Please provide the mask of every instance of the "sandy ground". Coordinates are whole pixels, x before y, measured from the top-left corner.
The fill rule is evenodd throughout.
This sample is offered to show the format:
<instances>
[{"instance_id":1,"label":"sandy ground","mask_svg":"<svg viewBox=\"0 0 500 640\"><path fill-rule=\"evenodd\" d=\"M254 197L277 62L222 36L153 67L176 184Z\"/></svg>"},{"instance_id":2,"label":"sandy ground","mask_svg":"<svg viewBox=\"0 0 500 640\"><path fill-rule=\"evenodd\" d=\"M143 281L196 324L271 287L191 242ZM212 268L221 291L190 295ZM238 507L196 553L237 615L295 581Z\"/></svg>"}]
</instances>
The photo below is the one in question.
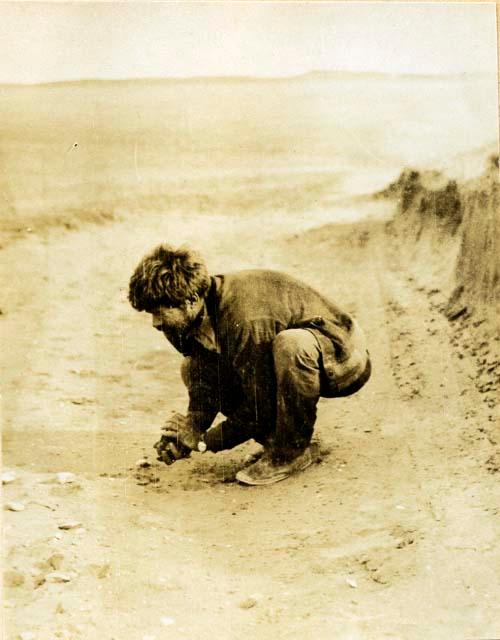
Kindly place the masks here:
<instances>
[{"instance_id":1,"label":"sandy ground","mask_svg":"<svg viewBox=\"0 0 500 640\"><path fill-rule=\"evenodd\" d=\"M135 217L102 226L28 236L1 249L2 263L15 266L5 291L2 314L4 401L4 471L14 471L17 479L3 486L5 502L22 502L23 511L4 510L4 639L101 638L105 640L220 639L346 639L500 638L500 544L498 478L486 469L493 445L483 426L494 419L471 382L469 364L450 345L450 325L433 307L427 294L391 267L381 224L320 226L320 220L288 219L286 235L283 220L172 216ZM320 453L317 463L303 474L268 488L243 488L233 480L251 443L225 454L196 455L169 468L155 462L151 446L166 415L185 406L185 393L178 373L180 358L150 326L148 315L134 313L125 300L129 274L143 253L162 239L204 248L212 272L255 266L279 268L298 275L354 311L369 336L375 371L369 384L355 397L321 402L316 432ZM59 483L57 472L75 473L73 482ZM148 455L151 467L136 467L137 460Z\"/></svg>"}]
</instances>

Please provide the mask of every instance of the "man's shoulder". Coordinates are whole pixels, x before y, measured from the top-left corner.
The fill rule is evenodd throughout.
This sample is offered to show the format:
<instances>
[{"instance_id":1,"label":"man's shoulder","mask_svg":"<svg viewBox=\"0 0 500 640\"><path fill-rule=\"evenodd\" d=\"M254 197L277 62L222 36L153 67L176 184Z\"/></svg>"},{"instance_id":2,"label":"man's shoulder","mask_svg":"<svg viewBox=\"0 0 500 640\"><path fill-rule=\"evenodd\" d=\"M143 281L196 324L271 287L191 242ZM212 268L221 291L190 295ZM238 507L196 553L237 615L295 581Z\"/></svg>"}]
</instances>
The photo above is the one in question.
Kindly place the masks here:
<instances>
[{"instance_id":1,"label":"man's shoulder","mask_svg":"<svg viewBox=\"0 0 500 640\"><path fill-rule=\"evenodd\" d=\"M269 344L279 330L287 327L293 314L290 302L290 292L293 280L283 272L267 269L249 269L227 273L216 277L219 281L217 304L214 315L216 324L223 343L248 344L258 345Z\"/></svg>"},{"instance_id":2,"label":"man's shoulder","mask_svg":"<svg viewBox=\"0 0 500 640\"><path fill-rule=\"evenodd\" d=\"M268 285L272 288L277 285L282 285L283 283L301 285L306 285L296 278L284 272L270 269L247 269L227 273L222 276L225 282L229 285L255 286L256 284L261 283Z\"/></svg>"},{"instance_id":3,"label":"man's shoulder","mask_svg":"<svg viewBox=\"0 0 500 640\"><path fill-rule=\"evenodd\" d=\"M268 269L250 269L225 274L219 277L220 285L218 289L218 308L219 314L227 315L234 322L272 321L287 326L291 317L296 315L308 300L316 299L319 295L307 285L292 276L280 271Z\"/></svg>"}]
</instances>

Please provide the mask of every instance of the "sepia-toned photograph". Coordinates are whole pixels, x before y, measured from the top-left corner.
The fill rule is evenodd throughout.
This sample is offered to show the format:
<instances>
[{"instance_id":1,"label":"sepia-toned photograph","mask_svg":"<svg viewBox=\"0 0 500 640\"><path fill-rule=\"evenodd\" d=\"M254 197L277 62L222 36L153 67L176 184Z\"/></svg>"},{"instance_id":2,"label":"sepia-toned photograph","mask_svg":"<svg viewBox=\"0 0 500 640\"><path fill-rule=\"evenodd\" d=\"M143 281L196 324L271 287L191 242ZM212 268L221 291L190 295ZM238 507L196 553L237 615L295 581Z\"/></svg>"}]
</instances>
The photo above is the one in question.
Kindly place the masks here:
<instances>
[{"instance_id":1,"label":"sepia-toned photograph","mask_svg":"<svg viewBox=\"0 0 500 640\"><path fill-rule=\"evenodd\" d=\"M498 7L494 2L294 2L0 2L0 289L2 476L2 639L24 640L500 640L500 247Z\"/></svg>"}]
</instances>

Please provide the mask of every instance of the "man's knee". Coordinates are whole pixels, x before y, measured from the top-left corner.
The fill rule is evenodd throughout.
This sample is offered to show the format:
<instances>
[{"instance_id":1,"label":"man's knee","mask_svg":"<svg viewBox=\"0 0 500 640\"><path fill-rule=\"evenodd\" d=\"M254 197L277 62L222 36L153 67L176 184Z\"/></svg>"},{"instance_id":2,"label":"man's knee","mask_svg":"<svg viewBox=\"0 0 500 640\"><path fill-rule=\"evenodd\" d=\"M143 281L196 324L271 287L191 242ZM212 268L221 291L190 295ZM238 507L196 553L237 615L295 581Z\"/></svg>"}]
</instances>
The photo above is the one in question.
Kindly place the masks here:
<instances>
[{"instance_id":1,"label":"man's knee","mask_svg":"<svg viewBox=\"0 0 500 640\"><path fill-rule=\"evenodd\" d=\"M317 341L315 337L310 331L303 329L288 329L278 334L273 341L273 354L276 373L287 370L291 368L298 368L315 369L319 368L320 354L320 349Z\"/></svg>"}]
</instances>

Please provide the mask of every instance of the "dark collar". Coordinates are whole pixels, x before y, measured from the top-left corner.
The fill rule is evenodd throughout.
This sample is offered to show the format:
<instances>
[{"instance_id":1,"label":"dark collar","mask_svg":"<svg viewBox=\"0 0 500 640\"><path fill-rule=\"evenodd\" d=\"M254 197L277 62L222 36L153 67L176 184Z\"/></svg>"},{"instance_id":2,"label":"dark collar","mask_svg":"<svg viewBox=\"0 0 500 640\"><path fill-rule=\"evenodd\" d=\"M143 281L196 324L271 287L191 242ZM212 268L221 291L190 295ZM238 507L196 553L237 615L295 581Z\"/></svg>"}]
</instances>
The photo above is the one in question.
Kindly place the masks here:
<instances>
[{"instance_id":1,"label":"dark collar","mask_svg":"<svg viewBox=\"0 0 500 640\"><path fill-rule=\"evenodd\" d=\"M224 276L220 275L211 276L211 281L209 290L205 300L206 308L215 331L217 331L217 319L219 306L222 287L224 279Z\"/></svg>"}]
</instances>

